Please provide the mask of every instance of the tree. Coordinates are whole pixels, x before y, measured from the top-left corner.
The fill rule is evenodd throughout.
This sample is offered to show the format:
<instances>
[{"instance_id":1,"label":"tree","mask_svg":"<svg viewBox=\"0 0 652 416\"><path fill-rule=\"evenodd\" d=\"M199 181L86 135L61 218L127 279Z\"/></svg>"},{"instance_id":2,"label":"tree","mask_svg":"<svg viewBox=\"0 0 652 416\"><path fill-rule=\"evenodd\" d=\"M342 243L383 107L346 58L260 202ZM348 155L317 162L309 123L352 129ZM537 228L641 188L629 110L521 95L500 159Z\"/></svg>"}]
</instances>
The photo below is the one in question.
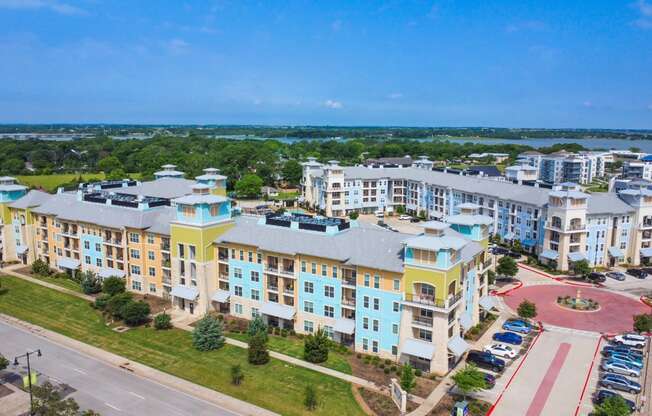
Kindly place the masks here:
<instances>
[{"instance_id":1,"label":"tree","mask_svg":"<svg viewBox=\"0 0 652 416\"><path fill-rule=\"evenodd\" d=\"M1 371L7 368L9 364L9 360L1 354L0 355L0 371Z\"/></svg>"},{"instance_id":2,"label":"tree","mask_svg":"<svg viewBox=\"0 0 652 416\"><path fill-rule=\"evenodd\" d=\"M517 312L520 318L531 319L537 317L536 305L532 302L526 299L518 305Z\"/></svg>"},{"instance_id":3,"label":"tree","mask_svg":"<svg viewBox=\"0 0 652 416\"><path fill-rule=\"evenodd\" d=\"M123 169L119 168L111 171L106 175L106 179L109 180L121 180L127 177L126 173Z\"/></svg>"},{"instance_id":4,"label":"tree","mask_svg":"<svg viewBox=\"0 0 652 416\"><path fill-rule=\"evenodd\" d=\"M574 262L572 267L573 271L576 275L581 276L585 278L591 273L591 268L587 260L579 260L581 261Z\"/></svg>"},{"instance_id":5,"label":"tree","mask_svg":"<svg viewBox=\"0 0 652 416\"><path fill-rule=\"evenodd\" d=\"M281 173L281 175L285 181L291 184L295 185L299 184L302 178L303 173L303 169L300 163L295 160L288 160L283 166Z\"/></svg>"},{"instance_id":6,"label":"tree","mask_svg":"<svg viewBox=\"0 0 652 416\"><path fill-rule=\"evenodd\" d=\"M484 373L480 372L474 364L468 364L451 377L456 384L463 393L465 400L467 395L466 394L488 388L484 377Z\"/></svg>"},{"instance_id":7,"label":"tree","mask_svg":"<svg viewBox=\"0 0 652 416\"><path fill-rule=\"evenodd\" d=\"M405 213L405 207L403 205L399 205L395 207L395 212L400 215Z\"/></svg>"},{"instance_id":8,"label":"tree","mask_svg":"<svg viewBox=\"0 0 652 416\"><path fill-rule=\"evenodd\" d=\"M642 333L652 332L652 315L647 314L634 315L634 321L633 326L635 331Z\"/></svg>"},{"instance_id":9,"label":"tree","mask_svg":"<svg viewBox=\"0 0 652 416\"><path fill-rule=\"evenodd\" d=\"M102 291L110 296L113 296L119 293L123 293L126 289L126 285L125 280L119 277L113 276L104 279L102 286Z\"/></svg>"},{"instance_id":10,"label":"tree","mask_svg":"<svg viewBox=\"0 0 652 416\"><path fill-rule=\"evenodd\" d=\"M489 285L493 285L495 282L496 277L496 273L492 270L488 270L487 275L487 277Z\"/></svg>"},{"instance_id":11,"label":"tree","mask_svg":"<svg viewBox=\"0 0 652 416\"><path fill-rule=\"evenodd\" d=\"M123 169L124 167L120 160L115 156L109 156L100 160L97 164L98 169L102 171L106 174L108 174L118 169Z\"/></svg>"},{"instance_id":12,"label":"tree","mask_svg":"<svg viewBox=\"0 0 652 416\"><path fill-rule=\"evenodd\" d=\"M605 398L601 403L595 406L594 411L591 415L598 416L627 416L632 413L628 405L622 397L618 395L616 395L609 397Z\"/></svg>"},{"instance_id":13,"label":"tree","mask_svg":"<svg viewBox=\"0 0 652 416\"><path fill-rule=\"evenodd\" d=\"M98 278L96 274L91 271L87 271L82 273L81 280L81 285L82 291L86 294L94 294L99 293L102 289L102 281Z\"/></svg>"},{"instance_id":14,"label":"tree","mask_svg":"<svg viewBox=\"0 0 652 416\"><path fill-rule=\"evenodd\" d=\"M122 293L119 293L111 297L108 301L106 305L106 311L115 319L124 319L124 310L128 304L133 303L133 294L126 292Z\"/></svg>"},{"instance_id":15,"label":"tree","mask_svg":"<svg viewBox=\"0 0 652 416\"><path fill-rule=\"evenodd\" d=\"M267 349L267 334L262 332L257 332L249 338L248 345L248 361L250 364L259 365L266 364L269 360L269 353Z\"/></svg>"},{"instance_id":16,"label":"tree","mask_svg":"<svg viewBox=\"0 0 652 416\"><path fill-rule=\"evenodd\" d=\"M222 323L212 316L208 315L199 321L193 331L192 336L193 344L198 351L208 351L217 349L222 347L224 344L223 328Z\"/></svg>"},{"instance_id":17,"label":"tree","mask_svg":"<svg viewBox=\"0 0 652 416\"><path fill-rule=\"evenodd\" d=\"M522 252L522 245L520 241L521 240L513 240L512 245L512 249L517 252L519 253Z\"/></svg>"},{"instance_id":18,"label":"tree","mask_svg":"<svg viewBox=\"0 0 652 416\"><path fill-rule=\"evenodd\" d=\"M264 337L267 341L267 336L268 326L260 315L257 315L251 322L250 320L247 330L248 336L252 337L260 333L264 334Z\"/></svg>"},{"instance_id":19,"label":"tree","mask_svg":"<svg viewBox=\"0 0 652 416\"><path fill-rule=\"evenodd\" d=\"M349 218L352 220L357 220L359 216L359 213L356 211L351 211L349 214Z\"/></svg>"},{"instance_id":20,"label":"tree","mask_svg":"<svg viewBox=\"0 0 652 416\"><path fill-rule=\"evenodd\" d=\"M99 414L91 410L80 411L80 408L76 401L72 398L63 399L59 390L48 381L40 385L33 385L32 390L34 401L33 414L36 416L99 416Z\"/></svg>"},{"instance_id":21,"label":"tree","mask_svg":"<svg viewBox=\"0 0 652 416\"><path fill-rule=\"evenodd\" d=\"M238 365L233 365L230 370L231 376L231 380L232 384L236 385L240 385L244 379L244 375L242 371L241 365L237 364Z\"/></svg>"},{"instance_id":22,"label":"tree","mask_svg":"<svg viewBox=\"0 0 652 416\"><path fill-rule=\"evenodd\" d=\"M306 409L310 411L315 410L318 404L317 395L316 391L313 385L308 385L305 390L305 394L304 403Z\"/></svg>"},{"instance_id":23,"label":"tree","mask_svg":"<svg viewBox=\"0 0 652 416\"><path fill-rule=\"evenodd\" d=\"M125 305L122 312L125 323L130 326L136 326L146 322L150 313L150 307L148 303L141 300L136 302L131 302Z\"/></svg>"},{"instance_id":24,"label":"tree","mask_svg":"<svg viewBox=\"0 0 652 416\"><path fill-rule=\"evenodd\" d=\"M154 319L154 325L155 329L160 330L166 330L172 328L171 318L169 314L163 313L156 315Z\"/></svg>"},{"instance_id":25,"label":"tree","mask_svg":"<svg viewBox=\"0 0 652 416\"><path fill-rule=\"evenodd\" d=\"M499 259L498 264L496 268L496 273L500 275L505 276L512 278L518 273L518 267L514 259L508 256L504 256Z\"/></svg>"},{"instance_id":26,"label":"tree","mask_svg":"<svg viewBox=\"0 0 652 416\"><path fill-rule=\"evenodd\" d=\"M257 197L260 193L261 188L263 184L262 179L258 176L254 174L247 174L240 180L236 183L235 188L236 195L241 198L252 198Z\"/></svg>"},{"instance_id":27,"label":"tree","mask_svg":"<svg viewBox=\"0 0 652 416\"><path fill-rule=\"evenodd\" d=\"M416 380L413 369L410 364L405 363L401 368L400 381L400 385L403 390L408 393L414 388L416 384Z\"/></svg>"},{"instance_id":28,"label":"tree","mask_svg":"<svg viewBox=\"0 0 652 416\"><path fill-rule=\"evenodd\" d=\"M328 346L330 341L322 328L320 328L313 334L309 334L304 341L304 358L308 361L314 363L321 363L327 361L328 357Z\"/></svg>"},{"instance_id":29,"label":"tree","mask_svg":"<svg viewBox=\"0 0 652 416\"><path fill-rule=\"evenodd\" d=\"M95 308L102 310L105 310L110 297L108 294L104 293L95 298L95 300L94 304Z\"/></svg>"},{"instance_id":30,"label":"tree","mask_svg":"<svg viewBox=\"0 0 652 416\"><path fill-rule=\"evenodd\" d=\"M40 259L36 259L32 264L31 269L34 274L42 276L46 276L50 274L50 270L48 265L42 260Z\"/></svg>"}]
</instances>

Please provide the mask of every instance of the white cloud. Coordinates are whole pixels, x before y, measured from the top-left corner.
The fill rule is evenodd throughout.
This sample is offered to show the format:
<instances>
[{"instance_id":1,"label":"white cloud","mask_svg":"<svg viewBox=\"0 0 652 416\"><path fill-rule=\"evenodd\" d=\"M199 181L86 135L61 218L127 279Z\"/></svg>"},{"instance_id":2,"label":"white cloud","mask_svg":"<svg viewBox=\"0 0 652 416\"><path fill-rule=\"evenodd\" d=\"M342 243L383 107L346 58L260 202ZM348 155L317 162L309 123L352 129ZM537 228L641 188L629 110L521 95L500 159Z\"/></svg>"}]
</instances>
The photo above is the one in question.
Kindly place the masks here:
<instances>
[{"instance_id":1,"label":"white cloud","mask_svg":"<svg viewBox=\"0 0 652 416\"><path fill-rule=\"evenodd\" d=\"M332 109L339 109L343 108L343 104L341 102L332 100L329 99L324 102L324 106L325 106Z\"/></svg>"},{"instance_id":2,"label":"white cloud","mask_svg":"<svg viewBox=\"0 0 652 416\"><path fill-rule=\"evenodd\" d=\"M403 94L399 92L395 92L387 95L387 98L392 99L399 99L403 97Z\"/></svg>"},{"instance_id":3,"label":"white cloud","mask_svg":"<svg viewBox=\"0 0 652 416\"><path fill-rule=\"evenodd\" d=\"M63 3L55 0L0 0L0 8L16 10L47 10L64 15L82 15L87 13L82 9L67 3Z\"/></svg>"},{"instance_id":4,"label":"white cloud","mask_svg":"<svg viewBox=\"0 0 652 416\"><path fill-rule=\"evenodd\" d=\"M544 22L536 20L528 20L514 23L506 26L505 31L511 33L522 31L540 31L545 29L546 25Z\"/></svg>"},{"instance_id":5,"label":"white cloud","mask_svg":"<svg viewBox=\"0 0 652 416\"><path fill-rule=\"evenodd\" d=\"M341 30L343 22L339 18L331 23L331 28L333 32L338 32Z\"/></svg>"},{"instance_id":6,"label":"white cloud","mask_svg":"<svg viewBox=\"0 0 652 416\"><path fill-rule=\"evenodd\" d=\"M633 24L638 27L644 29L652 29L652 3L650 3L646 0L637 0L632 6L637 10L639 14L639 18L634 21Z\"/></svg>"}]
</instances>

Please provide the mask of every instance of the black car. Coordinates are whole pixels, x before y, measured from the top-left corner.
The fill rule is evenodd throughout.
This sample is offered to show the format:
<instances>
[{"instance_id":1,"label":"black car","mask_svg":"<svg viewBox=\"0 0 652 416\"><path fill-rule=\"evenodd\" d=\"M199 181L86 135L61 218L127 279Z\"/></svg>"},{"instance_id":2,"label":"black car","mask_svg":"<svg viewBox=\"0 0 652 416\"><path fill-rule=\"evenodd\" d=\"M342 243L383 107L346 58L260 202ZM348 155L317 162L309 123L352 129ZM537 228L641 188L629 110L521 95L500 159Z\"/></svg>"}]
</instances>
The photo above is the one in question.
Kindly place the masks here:
<instances>
[{"instance_id":1,"label":"black car","mask_svg":"<svg viewBox=\"0 0 652 416\"><path fill-rule=\"evenodd\" d=\"M627 269L627 273L635 277L640 279L644 279L647 277L647 273L644 270L640 269Z\"/></svg>"},{"instance_id":2,"label":"black car","mask_svg":"<svg viewBox=\"0 0 652 416\"><path fill-rule=\"evenodd\" d=\"M607 281L606 280L606 278L604 274L596 272L591 272L587 277L587 279L593 282L599 282L599 283Z\"/></svg>"},{"instance_id":3,"label":"black car","mask_svg":"<svg viewBox=\"0 0 652 416\"><path fill-rule=\"evenodd\" d=\"M609 390L601 389L594 396L593 400L595 404L601 404L606 399L610 397L618 396L622 398L629 407L632 412L636 410L636 404L632 401L624 398L619 394L615 392Z\"/></svg>"},{"instance_id":4,"label":"black car","mask_svg":"<svg viewBox=\"0 0 652 416\"><path fill-rule=\"evenodd\" d=\"M652 267L642 267L641 270L645 272L649 275L652 274Z\"/></svg>"},{"instance_id":5,"label":"black car","mask_svg":"<svg viewBox=\"0 0 652 416\"><path fill-rule=\"evenodd\" d=\"M488 352L481 351L477 350L470 350L467 356L467 362L473 363L481 368L489 369L496 372L503 372L505 365L505 361L499 358Z\"/></svg>"},{"instance_id":6,"label":"black car","mask_svg":"<svg viewBox=\"0 0 652 416\"><path fill-rule=\"evenodd\" d=\"M521 257L521 253L516 252L512 251L509 251L506 255L513 258L518 259Z\"/></svg>"},{"instance_id":7,"label":"black car","mask_svg":"<svg viewBox=\"0 0 652 416\"><path fill-rule=\"evenodd\" d=\"M509 249L502 247L498 246L491 248L491 252L496 255L505 255L509 253L510 251Z\"/></svg>"},{"instance_id":8,"label":"black car","mask_svg":"<svg viewBox=\"0 0 652 416\"><path fill-rule=\"evenodd\" d=\"M410 220L411 223L416 223L420 222L420 219L418 218L412 217Z\"/></svg>"}]
</instances>

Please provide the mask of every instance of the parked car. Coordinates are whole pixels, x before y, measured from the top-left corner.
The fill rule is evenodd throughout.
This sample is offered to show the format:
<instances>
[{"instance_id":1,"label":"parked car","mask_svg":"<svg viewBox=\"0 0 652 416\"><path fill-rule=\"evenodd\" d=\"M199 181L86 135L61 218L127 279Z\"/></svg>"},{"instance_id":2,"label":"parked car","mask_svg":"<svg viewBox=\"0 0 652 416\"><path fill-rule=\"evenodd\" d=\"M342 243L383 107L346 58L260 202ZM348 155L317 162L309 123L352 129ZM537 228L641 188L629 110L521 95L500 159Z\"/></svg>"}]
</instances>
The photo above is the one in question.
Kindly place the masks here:
<instances>
[{"instance_id":1,"label":"parked car","mask_svg":"<svg viewBox=\"0 0 652 416\"><path fill-rule=\"evenodd\" d=\"M624 281L626 277L626 276L624 273L620 272L607 272L606 275L607 277L620 281Z\"/></svg>"},{"instance_id":2,"label":"parked car","mask_svg":"<svg viewBox=\"0 0 652 416\"><path fill-rule=\"evenodd\" d=\"M610 397L618 396L622 398L629 407L632 412L636 410L636 405L634 401L627 399L623 397L619 394L610 390L600 389L595 395L593 400L595 404L601 404L606 399Z\"/></svg>"},{"instance_id":3,"label":"parked car","mask_svg":"<svg viewBox=\"0 0 652 416\"><path fill-rule=\"evenodd\" d=\"M607 357L614 353L624 354L636 358L640 359L642 361L644 356L642 352L633 348L623 345L605 345L602 350L602 355Z\"/></svg>"},{"instance_id":4,"label":"parked car","mask_svg":"<svg viewBox=\"0 0 652 416\"><path fill-rule=\"evenodd\" d=\"M378 218L384 218L384 212L382 210L378 210L376 211L375 211L374 215Z\"/></svg>"},{"instance_id":5,"label":"parked car","mask_svg":"<svg viewBox=\"0 0 652 416\"><path fill-rule=\"evenodd\" d=\"M492 340L515 345L521 345L523 341L523 337L519 335L512 332L499 332L492 335Z\"/></svg>"},{"instance_id":6,"label":"parked car","mask_svg":"<svg viewBox=\"0 0 652 416\"><path fill-rule=\"evenodd\" d=\"M638 348L642 348L645 346L646 338L638 334L632 333L626 333L624 334L615 336L613 342L618 345L625 345L631 347Z\"/></svg>"},{"instance_id":7,"label":"parked car","mask_svg":"<svg viewBox=\"0 0 652 416\"><path fill-rule=\"evenodd\" d=\"M413 218L409 215L403 214L399 216L399 220L410 220Z\"/></svg>"},{"instance_id":8,"label":"parked car","mask_svg":"<svg viewBox=\"0 0 652 416\"><path fill-rule=\"evenodd\" d=\"M517 332L527 334L531 332L531 326L527 322L519 320L514 320L512 321L507 321L502 325L502 329L509 331Z\"/></svg>"},{"instance_id":9,"label":"parked car","mask_svg":"<svg viewBox=\"0 0 652 416\"><path fill-rule=\"evenodd\" d=\"M490 344L484 347L484 351L492 354L502 358L514 358L517 354L513 348L509 346L504 344L497 343L495 344Z\"/></svg>"},{"instance_id":10,"label":"parked car","mask_svg":"<svg viewBox=\"0 0 652 416\"><path fill-rule=\"evenodd\" d=\"M606 278L604 274L597 272L591 272L587 277L587 279L593 282L605 282L606 280Z\"/></svg>"},{"instance_id":11,"label":"parked car","mask_svg":"<svg viewBox=\"0 0 652 416\"><path fill-rule=\"evenodd\" d=\"M623 391L629 392L632 394L638 394L641 390L641 385L637 382L629 379L621 375L613 374L605 374L600 380L600 385L607 388Z\"/></svg>"},{"instance_id":12,"label":"parked car","mask_svg":"<svg viewBox=\"0 0 652 416\"><path fill-rule=\"evenodd\" d=\"M506 253L506 255L513 258L518 259L521 257L521 253L516 252L512 251L508 251L508 253Z\"/></svg>"},{"instance_id":13,"label":"parked car","mask_svg":"<svg viewBox=\"0 0 652 416\"><path fill-rule=\"evenodd\" d=\"M644 279L647 277L647 273L644 270L640 269L627 269L627 273L635 277L640 279Z\"/></svg>"},{"instance_id":14,"label":"parked car","mask_svg":"<svg viewBox=\"0 0 652 416\"><path fill-rule=\"evenodd\" d=\"M504 255L509 253L511 251L503 247L497 246L491 249L492 253L496 255Z\"/></svg>"},{"instance_id":15,"label":"parked car","mask_svg":"<svg viewBox=\"0 0 652 416\"><path fill-rule=\"evenodd\" d=\"M652 267L643 267L639 270L641 270L648 274L648 275L652 274Z\"/></svg>"},{"instance_id":16,"label":"parked car","mask_svg":"<svg viewBox=\"0 0 652 416\"><path fill-rule=\"evenodd\" d=\"M625 354L612 353L608 358L610 360L623 362L631 365L639 369L643 369L643 361L629 355Z\"/></svg>"},{"instance_id":17,"label":"parked car","mask_svg":"<svg viewBox=\"0 0 652 416\"><path fill-rule=\"evenodd\" d=\"M487 389L492 389L495 385L496 379L494 375L488 373L482 372L481 372L484 376L485 383L487 387Z\"/></svg>"},{"instance_id":18,"label":"parked car","mask_svg":"<svg viewBox=\"0 0 652 416\"><path fill-rule=\"evenodd\" d=\"M412 223L416 223L420 222L420 219L415 217L414 217L410 219L411 224Z\"/></svg>"},{"instance_id":19,"label":"parked car","mask_svg":"<svg viewBox=\"0 0 652 416\"><path fill-rule=\"evenodd\" d=\"M505 361L497 357L490 353L482 351L476 350L471 350L467 355L467 361L476 365L481 368L489 369L496 372L503 372L505 365Z\"/></svg>"},{"instance_id":20,"label":"parked car","mask_svg":"<svg viewBox=\"0 0 652 416\"><path fill-rule=\"evenodd\" d=\"M606 372L625 375L633 377L640 377L640 370L637 368L627 363L616 360L610 359L603 362L601 366L602 370Z\"/></svg>"}]
</instances>

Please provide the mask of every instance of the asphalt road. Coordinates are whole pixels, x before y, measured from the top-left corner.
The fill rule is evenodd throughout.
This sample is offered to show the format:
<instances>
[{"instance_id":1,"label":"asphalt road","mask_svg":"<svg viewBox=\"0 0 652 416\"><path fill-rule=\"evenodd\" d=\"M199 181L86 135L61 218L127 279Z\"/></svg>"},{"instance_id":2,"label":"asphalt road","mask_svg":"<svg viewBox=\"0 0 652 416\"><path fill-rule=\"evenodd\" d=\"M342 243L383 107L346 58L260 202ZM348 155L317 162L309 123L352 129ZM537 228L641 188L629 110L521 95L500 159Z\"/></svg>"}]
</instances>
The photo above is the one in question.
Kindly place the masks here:
<instances>
[{"instance_id":1,"label":"asphalt road","mask_svg":"<svg viewBox=\"0 0 652 416\"><path fill-rule=\"evenodd\" d=\"M0 352L12 362L14 356L25 353L25 351L40 348L43 354L40 358L35 357L30 361L32 369L56 381L70 385L76 391L70 395L79 403L82 409L92 409L104 416L111 415L189 415L233 416L237 415L212 404L108 365L70 349L58 345L32 334L0 322ZM11 364L8 370L16 371ZM25 365L24 358L20 364Z\"/></svg>"}]
</instances>

